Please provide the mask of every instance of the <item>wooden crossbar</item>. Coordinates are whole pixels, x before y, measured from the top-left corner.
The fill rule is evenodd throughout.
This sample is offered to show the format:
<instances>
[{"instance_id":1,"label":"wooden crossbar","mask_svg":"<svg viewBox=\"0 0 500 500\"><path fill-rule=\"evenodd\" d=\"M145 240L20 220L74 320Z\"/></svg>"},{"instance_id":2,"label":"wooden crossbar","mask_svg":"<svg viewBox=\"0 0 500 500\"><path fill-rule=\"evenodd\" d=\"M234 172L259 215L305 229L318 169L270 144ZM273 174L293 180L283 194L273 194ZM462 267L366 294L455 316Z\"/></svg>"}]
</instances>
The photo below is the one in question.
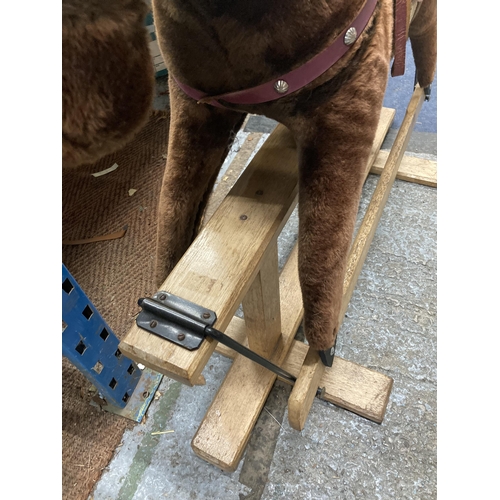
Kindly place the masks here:
<instances>
[{"instance_id":1,"label":"wooden crossbar","mask_svg":"<svg viewBox=\"0 0 500 500\"><path fill-rule=\"evenodd\" d=\"M437 162L435 161L408 155L404 155L396 175L397 179L420 184L432 187L437 187ZM381 150L378 155L376 160L369 173L376 174L381 174L387 161L390 152L388 151Z\"/></svg>"},{"instance_id":2,"label":"wooden crossbar","mask_svg":"<svg viewBox=\"0 0 500 500\"><path fill-rule=\"evenodd\" d=\"M291 134L284 126L279 125L263 145L204 229L195 240L160 288L216 312L218 318L214 327L224 332L259 271L265 253L270 244L276 240L297 202L298 183L296 149ZM217 343L211 339L205 340L197 351L190 351L140 329L135 324L120 343L119 348L127 356L158 372L189 385L195 385L200 379L201 373Z\"/></svg>"}]
</instances>

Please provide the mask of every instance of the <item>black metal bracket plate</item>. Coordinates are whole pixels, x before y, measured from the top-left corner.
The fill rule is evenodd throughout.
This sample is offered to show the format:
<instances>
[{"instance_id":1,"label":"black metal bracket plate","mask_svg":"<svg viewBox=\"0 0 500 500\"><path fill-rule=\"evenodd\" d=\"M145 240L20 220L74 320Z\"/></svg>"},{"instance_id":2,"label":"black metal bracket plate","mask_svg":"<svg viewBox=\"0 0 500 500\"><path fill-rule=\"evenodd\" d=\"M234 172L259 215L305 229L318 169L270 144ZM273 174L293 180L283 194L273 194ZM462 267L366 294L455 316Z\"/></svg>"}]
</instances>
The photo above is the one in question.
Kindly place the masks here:
<instances>
[{"instance_id":1,"label":"black metal bracket plate","mask_svg":"<svg viewBox=\"0 0 500 500\"><path fill-rule=\"evenodd\" d=\"M294 383L297 379L292 375L270 361L240 344L230 337L212 327L217 318L214 312L189 301L163 291L159 291L151 298L140 298L138 304L144 309L137 317L136 322L139 327L187 349L192 350L198 349L203 340L207 336L216 340L278 375Z\"/></svg>"},{"instance_id":2,"label":"black metal bracket plate","mask_svg":"<svg viewBox=\"0 0 500 500\"><path fill-rule=\"evenodd\" d=\"M159 336L189 350L194 350L199 348L205 336L200 332L196 332L191 328L185 327L167 319L169 314L173 314L177 313L203 326L213 326L217 318L216 313L187 300L164 291L159 291L150 299L141 299L140 304L143 309L139 314L136 320L137 325L141 328L149 332Z\"/></svg>"}]
</instances>

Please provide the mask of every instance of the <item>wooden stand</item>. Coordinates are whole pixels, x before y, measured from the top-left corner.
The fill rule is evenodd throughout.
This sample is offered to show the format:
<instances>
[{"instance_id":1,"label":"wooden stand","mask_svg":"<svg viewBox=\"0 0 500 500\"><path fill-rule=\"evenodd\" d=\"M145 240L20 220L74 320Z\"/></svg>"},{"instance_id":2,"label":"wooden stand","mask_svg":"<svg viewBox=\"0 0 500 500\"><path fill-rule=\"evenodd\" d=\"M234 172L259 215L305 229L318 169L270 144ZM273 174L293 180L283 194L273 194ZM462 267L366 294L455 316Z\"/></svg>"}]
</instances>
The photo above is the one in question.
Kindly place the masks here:
<instances>
[{"instance_id":1,"label":"wooden stand","mask_svg":"<svg viewBox=\"0 0 500 500\"><path fill-rule=\"evenodd\" d=\"M303 429L317 389L322 388L324 399L376 422L382 422L393 382L389 377L337 357L331 368L324 368L316 352L294 338L303 316L303 308L297 268L297 246L292 252L282 272L278 276L277 238L297 202L297 161L294 141L288 130L280 124L269 137L210 220L164 283L161 289L215 311L218 318L214 326L296 376L297 380L290 396L288 412L290 425L297 430ZM276 379L276 375L257 364L210 339L205 340L197 351L188 351L134 325L118 347L126 355L150 368L190 386L205 383L201 372L214 350L235 359L192 441L192 447L197 455L226 471L234 471L237 467L256 421ZM351 249L344 287L342 319L347 307L424 99L423 89L417 88L408 106L407 113L388 158L366 214ZM384 138L394 117L395 110L383 108L377 133L367 167L366 176L375 162ZM245 321L233 315L240 304L243 305Z\"/></svg>"}]
</instances>

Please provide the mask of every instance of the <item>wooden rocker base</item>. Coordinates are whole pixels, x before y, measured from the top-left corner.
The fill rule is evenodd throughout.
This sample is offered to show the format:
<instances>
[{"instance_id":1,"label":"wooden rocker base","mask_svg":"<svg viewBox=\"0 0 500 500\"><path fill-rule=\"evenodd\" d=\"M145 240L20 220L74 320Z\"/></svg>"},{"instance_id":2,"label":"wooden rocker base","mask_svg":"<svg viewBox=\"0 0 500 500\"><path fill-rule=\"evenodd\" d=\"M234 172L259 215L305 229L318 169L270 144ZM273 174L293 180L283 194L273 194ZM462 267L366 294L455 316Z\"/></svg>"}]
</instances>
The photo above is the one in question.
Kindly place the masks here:
<instances>
[{"instance_id":1,"label":"wooden rocker base","mask_svg":"<svg viewBox=\"0 0 500 500\"><path fill-rule=\"evenodd\" d=\"M298 277L296 246L279 277L277 266L277 238L297 202L297 160L294 141L286 128L279 125L263 145L210 220L164 283L162 289L216 312L218 319L214 326L297 377L289 401L288 411L290 425L299 431L304 428L313 400L320 387L323 399L379 423L383 420L393 381L387 376L337 357L331 368L325 368L316 353L294 338L303 316L302 300ZM188 351L134 325L118 347L124 354L148 367L188 385L204 383L202 371L214 350L235 359L192 441L192 448L198 456L226 471L234 471L237 467L254 426L276 378L274 373L210 339L205 340L197 351ZM416 88L408 107L406 115L384 167L364 219L351 248L345 280L341 318L343 318L414 126L425 96L422 89ZM376 137L367 166L366 176L377 161L381 145L396 112L383 107ZM233 316L242 302L245 320Z\"/></svg>"}]
</instances>

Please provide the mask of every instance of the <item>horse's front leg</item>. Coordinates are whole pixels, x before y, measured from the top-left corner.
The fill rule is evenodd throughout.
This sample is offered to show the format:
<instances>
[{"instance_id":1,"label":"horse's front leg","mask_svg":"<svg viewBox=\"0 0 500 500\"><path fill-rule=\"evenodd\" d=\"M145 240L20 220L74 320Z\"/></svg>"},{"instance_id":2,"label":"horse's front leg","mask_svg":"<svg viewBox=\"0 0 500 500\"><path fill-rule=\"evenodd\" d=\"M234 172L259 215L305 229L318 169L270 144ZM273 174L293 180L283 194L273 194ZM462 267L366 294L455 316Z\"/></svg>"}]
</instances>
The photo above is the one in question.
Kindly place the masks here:
<instances>
[{"instance_id":1,"label":"horse's front leg","mask_svg":"<svg viewBox=\"0 0 500 500\"><path fill-rule=\"evenodd\" d=\"M194 239L200 225L204 210L218 173L235 134L244 120L244 114L200 104L185 95L171 79L169 83L170 91L171 119L166 167L161 188L158 211L157 255L156 268L156 285L160 286Z\"/></svg>"},{"instance_id":2,"label":"horse's front leg","mask_svg":"<svg viewBox=\"0 0 500 500\"><path fill-rule=\"evenodd\" d=\"M299 274L304 306L304 324L306 337L310 346L319 351L329 351L334 345L340 322L339 316L342 304L344 276L369 155L378 124L387 79L388 57L381 54L355 74L353 78L339 89L331 99L294 122L293 127L299 151Z\"/></svg>"}]
</instances>

